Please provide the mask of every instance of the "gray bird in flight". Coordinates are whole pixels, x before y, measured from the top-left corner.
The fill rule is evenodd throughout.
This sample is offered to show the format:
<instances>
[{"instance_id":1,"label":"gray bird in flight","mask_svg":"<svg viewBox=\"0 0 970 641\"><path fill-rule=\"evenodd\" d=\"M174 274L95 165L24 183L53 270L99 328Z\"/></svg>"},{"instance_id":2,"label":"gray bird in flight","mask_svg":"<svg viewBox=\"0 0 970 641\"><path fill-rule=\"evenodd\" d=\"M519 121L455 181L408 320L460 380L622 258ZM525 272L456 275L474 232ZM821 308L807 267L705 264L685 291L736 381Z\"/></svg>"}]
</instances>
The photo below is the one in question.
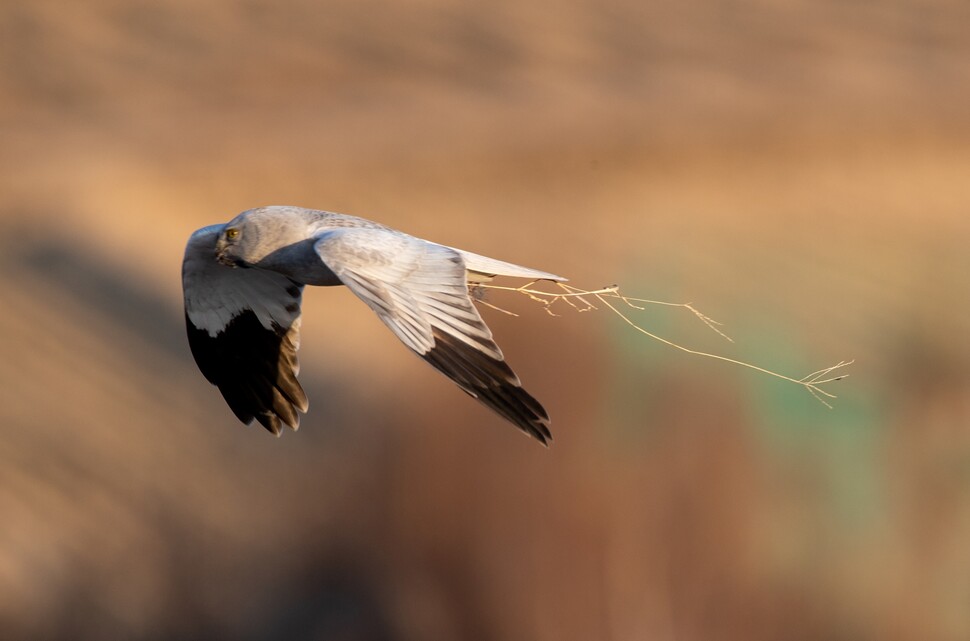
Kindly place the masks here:
<instances>
[{"instance_id":1,"label":"gray bird in flight","mask_svg":"<svg viewBox=\"0 0 970 641\"><path fill-rule=\"evenodd\" d=\"M289 206L271 206L246 211L224 224L208 226L194 232L187 243L182 271L187 333L192 354L206 379L218 388L234 414L248 426L254 419L278 436L284 424L296 431L309 400L297 379L301 297L304 285L345 285L375 312L387 327L409 348L476 399L545 445L551 438L549 417L540 403L522 388L472 301L468 286L499 276L564 281L562 277L427 241L359 217Z\"/></svg>"}]
</instances>

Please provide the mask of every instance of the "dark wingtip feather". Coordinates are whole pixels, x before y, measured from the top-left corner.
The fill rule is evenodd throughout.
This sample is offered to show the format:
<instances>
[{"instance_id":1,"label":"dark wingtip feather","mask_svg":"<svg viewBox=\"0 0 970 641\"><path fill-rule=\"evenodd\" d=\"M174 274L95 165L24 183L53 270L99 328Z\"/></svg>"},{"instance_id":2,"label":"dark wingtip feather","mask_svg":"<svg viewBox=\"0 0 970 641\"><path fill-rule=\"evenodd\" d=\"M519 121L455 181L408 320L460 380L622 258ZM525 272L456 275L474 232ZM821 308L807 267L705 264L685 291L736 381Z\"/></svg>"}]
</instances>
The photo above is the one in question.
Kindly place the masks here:
<instances>
[{"instance_id":1,"label":"dark wingtip feather","mask_svg":"<svg viewBox=\"0 0 970 641\"><path fill-rule=\"evenodd\" d=\"M268 412L263 412L255 416L256 421L273 434L278 437L281 435L282 431L281 422L277 416Z\"/></svg>"},{"instance_id":2,"label":"dark wingtip feather","mask_svg":"<svg viewBox=\"0 0 970 641\"><path fill-rule=\"evenodd\" d=\"M299 425L299 412L306 412L307 398L295 374L297 362L295 341L281 328L267 330L250 310L232 319L222 331L214 337L196 327L186 314L186 323L190 347L197 364L207 380L218 387L229 407L240 421L248 425L256 421L274 435L281 436L283 424L296 431Z\"/></svg>"},{"instance_id":3,"label":"dark wingtip feather","mask_svg":"<svg viewBox=\"0 0 970 641\"><path fill-rule=\"evenodd\" d=\"M435 346L422 357L437 369L450 378L464 391L497 413L546 447L552 440L549 417L543 406L522 387L518 378L505 361L496 359L453 336L434 328Z\"/></svg>"}]
</instances>

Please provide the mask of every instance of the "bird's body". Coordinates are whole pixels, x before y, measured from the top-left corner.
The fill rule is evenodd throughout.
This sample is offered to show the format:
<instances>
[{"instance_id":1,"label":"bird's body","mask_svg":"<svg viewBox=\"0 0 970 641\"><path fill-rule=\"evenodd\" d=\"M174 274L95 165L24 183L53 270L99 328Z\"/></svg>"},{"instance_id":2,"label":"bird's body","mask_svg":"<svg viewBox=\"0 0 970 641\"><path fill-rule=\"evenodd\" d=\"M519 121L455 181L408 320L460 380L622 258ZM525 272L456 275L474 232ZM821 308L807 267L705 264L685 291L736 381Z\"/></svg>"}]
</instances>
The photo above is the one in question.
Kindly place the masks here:
<instances>
[{"instance_id":1,"label":"bird's body","mask_svg":"<svg viewBox=\"0 0 970 641\"><path fill-rule=\"evenodd\" d=\"M540 404L522 388L472 302L467 286L499 276L562 281L561 277L426 241L362 218L302 208L274 206L245 211L228 223L201 228L189 238L183 264L183 284L189 345L202 372L218 388L237 417L247 425L254 419L278 435L283 424L296 429L309 404L297 378L301 295L304 285L345 285L366 303L401 341L471 395L541 442L551 439L548 416Z\"/></svg>"}]
</instances>

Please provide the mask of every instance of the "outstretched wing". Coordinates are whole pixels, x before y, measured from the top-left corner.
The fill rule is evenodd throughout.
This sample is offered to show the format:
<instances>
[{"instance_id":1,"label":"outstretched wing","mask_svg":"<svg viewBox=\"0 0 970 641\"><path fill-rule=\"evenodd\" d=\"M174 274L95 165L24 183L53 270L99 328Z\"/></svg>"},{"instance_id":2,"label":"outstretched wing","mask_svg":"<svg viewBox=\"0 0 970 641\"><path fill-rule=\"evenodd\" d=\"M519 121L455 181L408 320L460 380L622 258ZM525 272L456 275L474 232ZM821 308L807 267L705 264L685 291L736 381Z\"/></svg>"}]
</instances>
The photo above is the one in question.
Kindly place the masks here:
<instances>
[{"instance_id":1,"label":"outstretched wing","mask_svg":"<svg viewBox=\"0 0 970 641\"><path fill-rule=\"evenodd\" d=\"M506 363L502 353L469 297L466 266L462 255L456 250L385 229L376 228L337 228L319 234L315 248L323 262L350 289L369 306L402 342L454 382L463 390L544 444L551 439L548 416L541 404L523 389L519 379Z\"/></svg>"},{"instance_id":2,"label":"outstretched wing","mask_svg":"<svg viewBox=\"0 0 970 641\"><path fill-rule=\"evenodd\" d=\"M206 379L218 387L230 408L243 423L250 424L254 419L277 436L283 424L297 430L299 424L299 412L307 412L308 400L297 378L301 295L303 286L280 274L264 270L228 267L215 260L215 244L223 225L215 225L198 230L189 238L183 262L182 274L187 333L192 354Z\"/></svg>"}]
</instances>

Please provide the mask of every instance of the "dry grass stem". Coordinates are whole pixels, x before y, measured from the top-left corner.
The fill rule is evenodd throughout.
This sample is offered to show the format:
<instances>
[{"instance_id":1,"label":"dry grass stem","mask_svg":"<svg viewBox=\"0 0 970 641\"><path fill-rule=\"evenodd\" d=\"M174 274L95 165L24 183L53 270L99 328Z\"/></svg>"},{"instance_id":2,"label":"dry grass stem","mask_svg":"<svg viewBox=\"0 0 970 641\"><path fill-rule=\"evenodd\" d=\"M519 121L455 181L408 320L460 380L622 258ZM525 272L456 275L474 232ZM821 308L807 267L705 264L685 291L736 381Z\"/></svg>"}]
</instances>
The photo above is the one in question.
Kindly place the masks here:
<instances>
[{"instance_id":1,"label":"dry grass stem","mask_svg":"<svg viewBox=\"0 0 970 641\"><path fill-rule=\"evenodd\" d=\"M676 303L629 297L621 293L617 284L594 290L586 290L562 283L554 283L562 291L550 292L535 288L536 280L519 287L513 287L479 283L476 287L519 293L541 304L547 313L554 316L558 315L552 308L557 303L565 304L580 312L586 312L600 309L592 300L607 308L638 332L667 345L687 353L723 361L744 367L803 386L820 402L831 409L833 405L825 399L835 399L835 395L820 386L846 378L848 374L836 373L854 362L850 360L819 370L799 379L794 378L748 363L720 355L691 349L654 334L635 322L613 302L619 301L627 307L636 310L643 310L647 304L686 308L708 327L726 340L733 342L720 328L721 324L697 310L691 303ZM478 301L501 312L516 316L518 315L486 302L479 297Z\"/></svg>"}]
</instances>

